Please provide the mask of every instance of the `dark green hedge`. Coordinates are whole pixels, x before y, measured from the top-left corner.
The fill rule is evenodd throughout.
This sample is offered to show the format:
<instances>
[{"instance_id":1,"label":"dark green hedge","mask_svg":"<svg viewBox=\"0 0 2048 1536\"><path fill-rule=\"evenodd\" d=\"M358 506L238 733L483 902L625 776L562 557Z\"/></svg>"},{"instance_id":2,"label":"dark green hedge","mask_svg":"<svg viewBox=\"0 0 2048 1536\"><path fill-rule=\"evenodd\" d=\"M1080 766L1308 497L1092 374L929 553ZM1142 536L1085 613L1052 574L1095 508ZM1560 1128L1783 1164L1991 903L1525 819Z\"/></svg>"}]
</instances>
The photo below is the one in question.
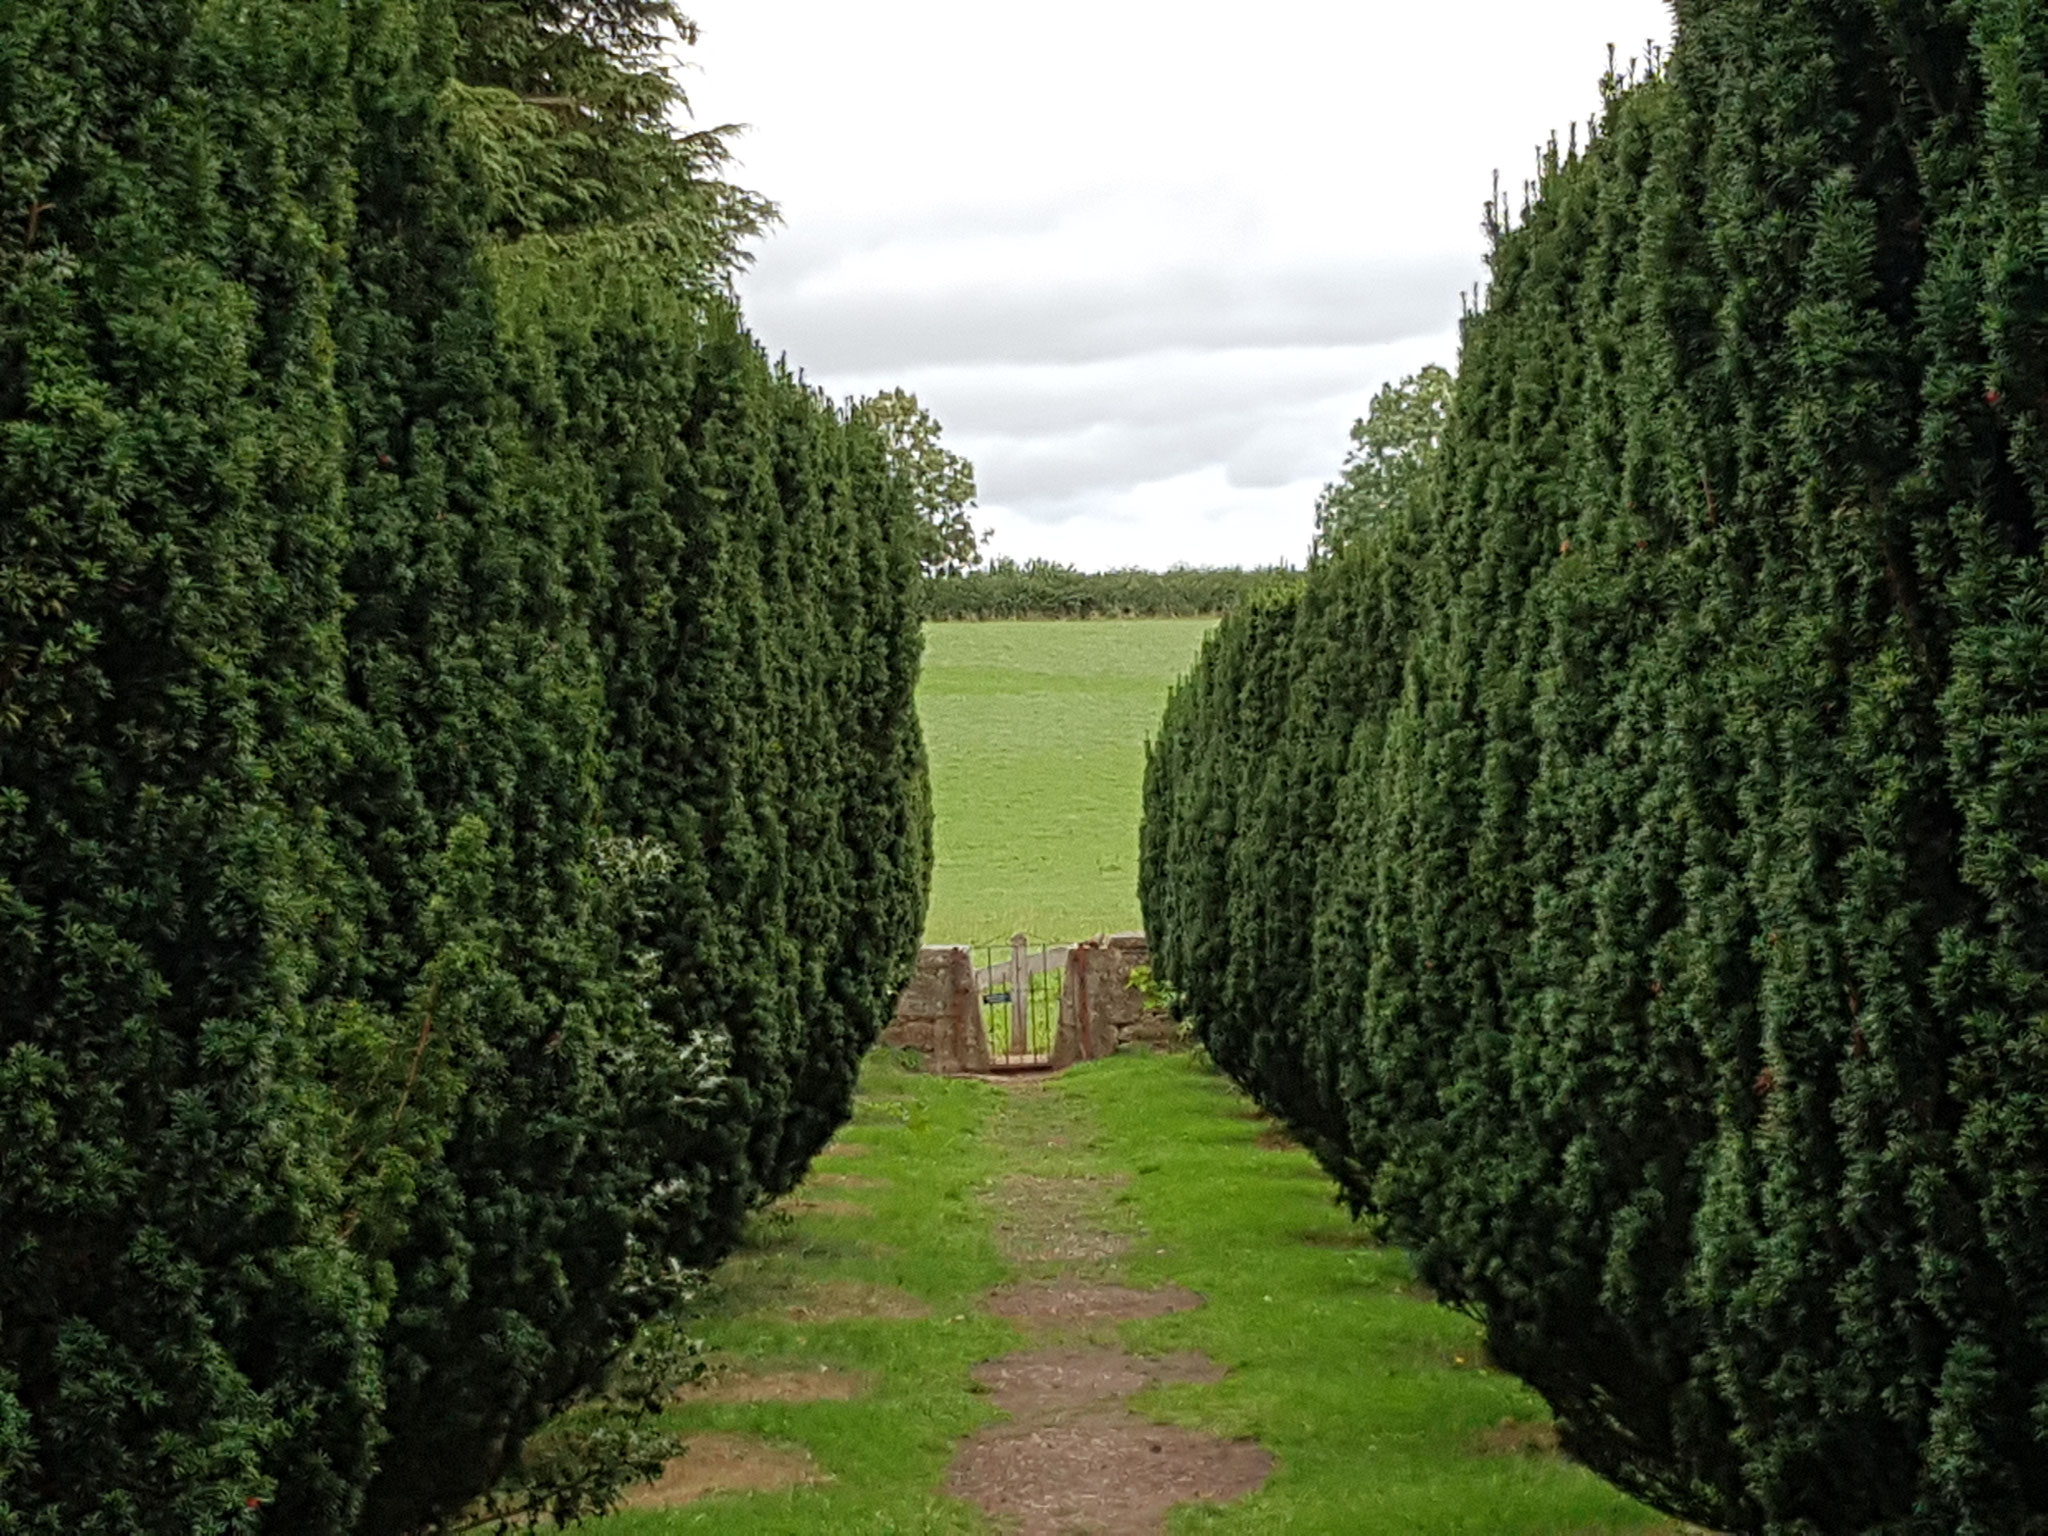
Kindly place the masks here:
<instances>
[{"instance_id":1,"label":"dark green hedge","mask_svg":"<svg viewBox=\"0 0 2048 1536\"><path fill-rule=\"evenodd\" d=\"M1055 562L998 560L988 567L961 575L932 577L924 585L924 612L933 620L1052 619L1123 617L1198 617L1218 615L1240 607L1262 590L1287 583L1297 574L1284 567L1249 569L1180 566L1166 571L1135 569L1086 572Z\"/></svg>"},{"instance_id":2,"label":"dark green hedge","mask_svg":"<svg viewBox=\"0 0 2048 1536\"><path fill-rule=\"evenodd\" d=\"M1545 1393L1574 1452L1662 1508L1723 1530L1951 1532L2048 1530L2048 1250L2037 1222L2048 1133L2048 903L2044 569L2048 146L2038 116L2048 73L2048 13L2020 3L1924 7L1687 5L1664 77L1616 97L1589 152L1554 157L1523 220L1497 244L1486 306L1468 325L1440 480L1388 529L1221 628L1171 705L1149 768L1141 890L1158 966L1223 1066L1299 1129L1357 1205L1377 1212L1445 1299L1483 1308L1495 1357Z\"/></svg>"},{"instance_id":3,"label":"dark green hedge","mask_svg":"<svg viewBox=\"0 0 2048 1536\"><path fill-rule=\"evenodd\" d=\"M914 957L928 873L928 802L912 696L917 664L915 528L876 438L764 358L717 287L702 248L618 210L523 227L464 77L481 55L510 79L543 42L551 70L604 70L582 25L529 6L540 41L491 7L84 2L0 11L0 206L38 212L0 220L0 1099L0 1528L30 1531L406 1531L462 1506L499 1476L540 1421L597 1384L633 1328L669 1302L680 1270L718 1262L753 1204L789 1188L848 1112L855 1073ZM606 162L585 135L577 173Z\"/></svg>"},{"instance_id":4,"label":"dark green hedge","mask_svg":"<svg viewBox=\"0 0 2048 1536\"><path fill-rule=\"evenodd\" d=\"M26 1530L225 1530L254 1521L245 1503L289 1480L315 1509L350 1510L374 1455L378 1281L372 1256L343 1235L359 1182L349 1163L350 1102L323 1059L352 1023L329 1005L325 949L357 943L359 916L325 822L346 702L342 660L345 414L329 360L336 293L330 253L348 224L348 38L337 12L300 7L20 5L0 19L0 608L0 1305L0 1511Z\"/></svg>"}]
</instances>

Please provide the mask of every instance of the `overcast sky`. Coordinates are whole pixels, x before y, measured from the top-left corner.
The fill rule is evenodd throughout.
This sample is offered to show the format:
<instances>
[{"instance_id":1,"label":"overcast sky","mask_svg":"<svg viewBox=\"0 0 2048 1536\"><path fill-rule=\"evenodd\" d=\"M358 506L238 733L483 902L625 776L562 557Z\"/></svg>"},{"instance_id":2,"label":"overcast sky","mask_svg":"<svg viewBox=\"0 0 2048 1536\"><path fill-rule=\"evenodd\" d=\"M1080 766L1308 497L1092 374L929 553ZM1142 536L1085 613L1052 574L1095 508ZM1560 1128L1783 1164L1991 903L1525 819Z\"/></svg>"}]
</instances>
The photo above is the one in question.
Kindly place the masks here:
<instances>
[{"instance_id":1,"label":"overcast sky","mask_svg":"<svg viewBox=\"0 0 2048 1536\"><path fill-rule=\"evenodd\" d=\"M1341 463L1349 427L1378 387L1431 361L1454 363L1460 297L1481 275L1480 215L1497 167L1511 189L1531 174L1537 142L1594 112L1609 42L1626 58L1671 35L1665 0L1468 0L1437 4L1272 0L1259 7L1144 0L1051 0L1013 8L956 0L693 0L701 34L688 83L699 125L745 122L736 180L778 201L786 224L763 243L741 289L756 333L836 396L907 387L945 424L947 444L975 462L993 553L1085 566L1299 562L1308 547L1316 494Z\"/></svg>"}]
</instances>

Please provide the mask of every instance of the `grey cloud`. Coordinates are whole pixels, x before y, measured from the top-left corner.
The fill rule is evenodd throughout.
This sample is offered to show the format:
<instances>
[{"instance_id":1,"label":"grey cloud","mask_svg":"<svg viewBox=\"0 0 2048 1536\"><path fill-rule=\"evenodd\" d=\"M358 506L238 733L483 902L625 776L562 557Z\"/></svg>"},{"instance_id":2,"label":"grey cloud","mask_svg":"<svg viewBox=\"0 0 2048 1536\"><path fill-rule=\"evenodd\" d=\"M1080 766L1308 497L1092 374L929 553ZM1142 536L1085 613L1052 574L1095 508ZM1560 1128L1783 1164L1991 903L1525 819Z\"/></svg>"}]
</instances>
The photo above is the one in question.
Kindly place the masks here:
<instances>
[{"instance_id":1,"label":"grey cloud","mask_svg":"<svg viewBox=\"0 0 2048 1536\"><path fill-rule=\"evenodd\" d=\"M1089 492L1103 492L1167 478L1225 460L1232 445L1218 441L1217 423L1193 420L1170 426L1109 424L1071 436L994 439L972 452L982 499L1012 505Z\"/></svg>"},{"instance_id":2,"label":"grey cloud","mask_svg":"<svg viewBox=\"0 0 2048 1536\"><path fill-rule=\"evenodd\" d=\"M1157 512L1135 512L1127 506L1120 509L1113 498L1092 492L1079 494L1027 498L1005 504L1002 510L1009 527L1086 533L1099 529L1157 526ZM1184 528L1224 524L1244 515L1243 497L1218 486L1198 488L1174 500L1170 526ZM1313 491L1304 483L1299 498L1290 499L1284 512L1265 511L1265 517L1293 524L1281 558L1298 557L1294 533L1300 533L1299 546L1305 549L1311 518ZM1182 558L1196 564L1203 561L1169 544L1155 546L1148 552L1163 565ZM1102 564L1077 547L1071 552L1056 555L1086 568L1100 568Z\"/></svg>"},{"instance_id":3,"label":"grey cloud","mask_svg":"<svg viewBox=\"0 0 2048 1536\"><path fill-rule=\"evenodd\" d=\"M910 387L946 426L948 444L974 461L983 506L1039 528L1102 515L1136 487L1214 472L1213 491L1267 495L1286 486L1316 486L1335 474L1346 446L1345 430L1393 363L1449 354L1458 294L1473 271L1469 256L1281 258L1196 242L1213 262L1138 273L1149 258L1126 248L1123 271L1076 272L1075 250L1111 249L1086 237L1093 210L1064 219L1016 208L1006 220L966 211L922 229L838 223L831 238L779 237L744 283L750 319L771 346L786 347L837 394ZM1046 235L1044 272L1033 271L1015 235ZM905 272L931 275L923 289L906 287Z\"/></svg>"},{"instance_id":4,"label":"grey cloud","mask_svg":"<svg viewBox=\"0 0 2048 1536\"><path fill-rule=\"evenodd\" d=\"M914 376L919 393L939 410L950 436L1028 436L1077 432L1106 421L1137 424L1183 423L1192 412L1215 417L1233 412L1252 414L1326 402L1359 393L1377 374L1378 355L1365 348L1332 347L1171 353L1085 364L919 369ZM883 376L872 387L896 382Z\"/></svg>"},{"instance_id":5,"label":"grey cloud","mask_svg":"<svg viewBox=\"0 0 2048 1536\"><path fill-rule=\"evenodd\" d=\"M1164 420L1105 420L1084 431L960 438L957 446L975 462L982 500L1023 508L1070 495L1104 494L1221 465L1231 486L1250 489L1269 488L1332 475L1343 453L1343 410L1274 407L1258 413L1234 408L1226 401Z\"/></svg>"},{"instance_id":6,"label":"grey cloud","mask_svg":"<svg viewBox=\"0 0 2048 1536\"><path fill-rule=\"evenodd\" d=\"M1224 460L1227 484L1242 489L1275 489L1312 477L1326 480L1334 476L1343 455L1343 442L1326 441L1325 424L1318 418L1294 417L1265 420L1244 438Z\"/></svg>"},{"instance_id":7,"label":"grey cloud","mask_svg":"<svg viewBox=\"0 0 2048 1536\"><path fill-rule=\"evenodd\" d=\"M1456 297L1469 275L1469 263L1443 257L1422 260L1276 266L1236 264L1082 282L1058 276L1033 284L999 280L976 284L970 274L929 290L839 290L823 280L783 284L767 269L748 283L749 311L763 335L796 347L807 366L822 374L878 372L949 365L1086 362L1181 349L1372 346L1437 332L1455 315Z\"/></svg>"},{"instance_id":8,"label":"grey cloud","mask_svg":"<svg viewBox=\"0 0 2048 1536\"><path fill-rule=\"evenodd\" d=\"M1409 372L1426 360L1450 361L1456 341L1447 332L1393 349L1304 349L1209 353L1068 366L944 369L917 375L913 383L946 425L949 443L976 463L983 501L1035 512L1045 499L1087 494L1099 497L1215 467L1230 488L1255 491L1305 483L1318 485L1335 476L1347 447L1347 430L1381 380Z\"/></svg>"},{"instance_id":9,"label":"grey cloud","mask_svg":"<svg viewBox=\"0 0 2048 1536\"><path fill-rule=\"evenodd\" d=\"M1056 527L1078 520L1095 520L1104 517L1104 498L1096 493L1075 495L1055 495L1020 497L1004 504L1007 510L1029 523Z\"/></svg>"}]
</instances>

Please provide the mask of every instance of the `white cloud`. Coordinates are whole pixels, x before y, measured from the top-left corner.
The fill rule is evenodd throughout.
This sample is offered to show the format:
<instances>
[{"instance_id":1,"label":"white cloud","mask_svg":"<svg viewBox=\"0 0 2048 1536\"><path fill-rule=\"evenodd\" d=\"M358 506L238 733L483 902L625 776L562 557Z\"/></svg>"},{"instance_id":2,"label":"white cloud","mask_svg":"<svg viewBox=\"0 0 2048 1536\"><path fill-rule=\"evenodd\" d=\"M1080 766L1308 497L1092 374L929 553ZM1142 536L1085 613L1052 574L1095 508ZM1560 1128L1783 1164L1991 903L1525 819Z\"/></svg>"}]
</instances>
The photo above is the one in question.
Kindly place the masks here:
<instances>
[{"instance_id":1,"label":"white cloud","mask_svg":"<svg viewBox=\"0 0 2048 1536\"><path fill-rule=\"evenodd\" d=\"M921 368L919 378L948 401L951 420L989 434L1045 435L1074 432L1108 419L1170 425L1202 412L1237 413L1308 404L1356 392L1361 376L1400 363L1400 353L1433 354L1450 340L1442 334L1388 347L1247 348L1153 354L1073 364Z\"/></svg>"},{"instance_id":2,"label":"white cloud","mask_svg":"<svg viewBox=\"0 0 2048 1536\"><path fill-rule=\"evenodd\" d=\"M911 387L946 425L949 443L975 459L997 551L1094 565L1298 559L1307 546L1315 494L1341 462L1347 427L1381 383L1453 356L1460 295L1481 273L1479 212L1497 166L1517 188L1539 138L1594 109L1606 43L1670 35L1662 0L1564 0L1542 7L1496 0L1435 8L1274 0L1253 13L1199 0L1045 0L1025 12L939 0L875 0L865 8L814 0L696 0L702 35L692 89L700 122L748 121L739 178L781 202L788 226L767 242L742 288L755 329L834 394Z\"/></svg>"},{"instance_id":3,"label":"white cloud","mask_svg":"<svg viewBox=\"0 0 2048 1536\"><path fill-rule=\"evenodd\" d=\"M1047 558L1090 569L1136 566L1161 569L1173 565L1260 565L1299 560L1309 543L1319 479L1306 479L1266 490L1248 491L1230 486L1221 467L1212 465L1175 477L1131 485L1110 493L1041 504L1039 516L1017 520L1005 542L1004 552L1018 559Z\"/></svg>"},{"instance_id":4,"label":"white cloud","mask_svg":"<svg viewBox=\"0 0 2048 1536\"><path fill-rule=\"evenodd\" d=\"M1449 357L1455 338L1441 333L1375 347L1269 348L1151 354L1076 364L940 367L913 375L923 398L939 404L951 444L976 463L984 523L996 524L998 552L1022 558L1038 555L1080 565L1298 561L1307 551L1315 495L1340 463L1349 424L1363 413L1380 380L1408 375L1431 359ZM1096 517L1111 522L1155 517L1159 536L1148 553L1139 529L1059 549ZM1181 527L1189 517L1234 522L1234 531L1205 535L1202 555L1181 546ZM886 387L894 375L853 375L847 385L856 394ZM1199 508L1177 506L1175 496L1199 496Z\"/></svg>"},{"instance_id":5,"label":"white cloud","mask_svg":"<svg viewBox=\"0 0 2048 1536\"><path fill-rule=\"evenodd\" d=\"M805 365L827 373L920 369L945 365L1092 361L1176 350L1374 345L1439 330L1442 300L1457 292L1469 269L1454 259L1406 262L1288 264L1218 263L1122 276L985 276L963 257L937 278L913 286L897 274L866 283L840 275L787 288L775 286L772 270L749 284L750 313L768 334L802 337Z\"/></svg>"}]
</instances>

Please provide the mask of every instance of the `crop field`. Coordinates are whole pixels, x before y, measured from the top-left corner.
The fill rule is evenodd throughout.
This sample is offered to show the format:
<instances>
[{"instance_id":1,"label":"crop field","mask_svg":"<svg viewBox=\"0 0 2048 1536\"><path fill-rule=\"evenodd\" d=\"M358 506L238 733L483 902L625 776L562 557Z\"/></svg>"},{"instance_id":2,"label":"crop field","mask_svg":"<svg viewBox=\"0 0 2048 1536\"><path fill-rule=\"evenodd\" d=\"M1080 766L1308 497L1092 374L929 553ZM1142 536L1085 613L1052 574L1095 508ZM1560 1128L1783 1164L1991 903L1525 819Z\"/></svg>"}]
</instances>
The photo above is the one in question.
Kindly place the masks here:
<instances>
[{"instance_id":1,"label":"crop field","mask_svg":"<svg viewBox=\"0 0 2048 1536\"><path fill-rule=\"evenodd\" d=\"M1145 743L1172 683L1189 668L1213 619L961 622L929 625L918 703L931 760L936 818L936 863L925 938L928 943L980 943L1022 932L1056 943L1140 926L1136 889L1137 837Z\"/></svg>"}]
</instances>

